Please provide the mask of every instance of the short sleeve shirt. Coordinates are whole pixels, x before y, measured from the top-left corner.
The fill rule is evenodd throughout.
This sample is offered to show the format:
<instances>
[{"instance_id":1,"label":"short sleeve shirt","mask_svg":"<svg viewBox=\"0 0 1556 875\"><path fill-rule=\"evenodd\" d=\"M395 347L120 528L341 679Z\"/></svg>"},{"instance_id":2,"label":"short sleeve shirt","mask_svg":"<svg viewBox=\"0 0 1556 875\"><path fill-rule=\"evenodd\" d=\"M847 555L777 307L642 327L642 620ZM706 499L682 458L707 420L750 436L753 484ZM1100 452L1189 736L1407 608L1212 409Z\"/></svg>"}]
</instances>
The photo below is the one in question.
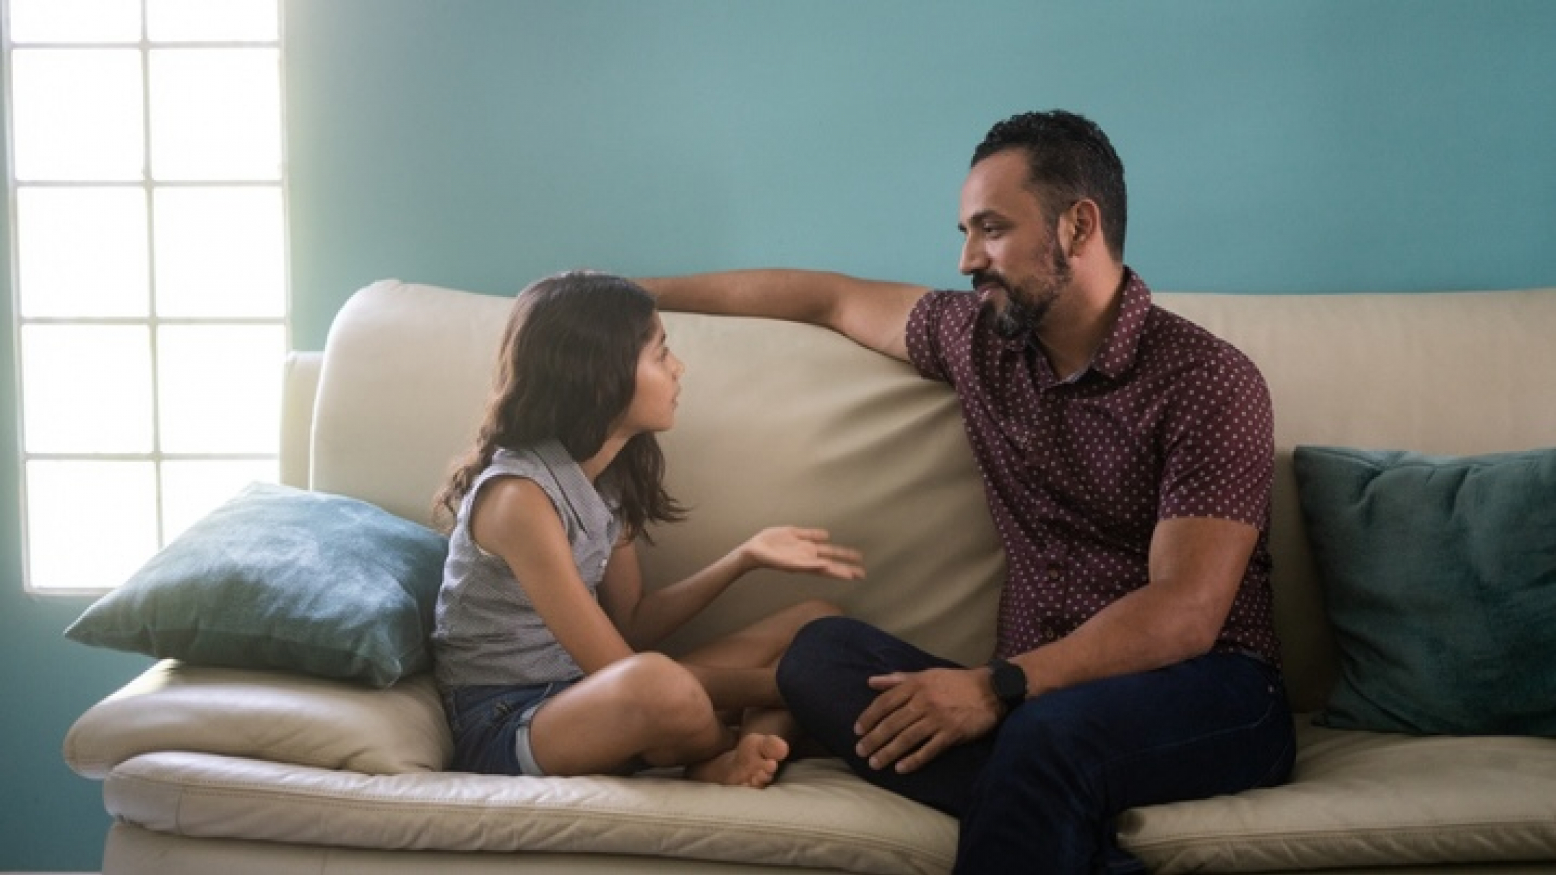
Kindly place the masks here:
<instances>
[{"instance_id":1,"label":"short sleeve shirt","mask_svg":"<svg viewBox=\"0 0 1556 875\"><path fill-rule=\"evenodd\" d=\"M582 676L581 669L554 636L504 559L481 549L470 534L470 513L479 491L497 477L520 477L533 481L547 495L562 522L580 578L592 595L596 593L622 528L615 501L601 493L560 443L550 440L535 447L516 450L500 449L461 501L449 541L450 546L436 607L432 644L436 679L444 687L475 685L522 685L571 680Z\"/></svg>"},{"instance_id":2,"label":"short sleeve shirt","mask_svg":"<svg viewBox=\"0 0 1556 875\"><path fill-rule=\"evenodd\" d=\"M998 609L997 654L1012 656L1065 636L1105 606L1147 583L1149 546L1158 521L1178 517L1208 517L1243 522L1259 529L1257 544L1214 649L1250 653L1278 666L1280 648L1274 631L1268 541L1273 469L1273 417L1268 389L1257 367L1240 351L1191 322L1154 305L1147 285L1127 267L1118 318L1085 369L1062 380L1030 338L1004 339L993 330L992 314L971 292L935 291L925 295L910 314L906 336L910 359L924 377L949 383L957 392L971 446L981 472L992 517L1007 555L1007 578Z\"/></svg>"}]
</instances>

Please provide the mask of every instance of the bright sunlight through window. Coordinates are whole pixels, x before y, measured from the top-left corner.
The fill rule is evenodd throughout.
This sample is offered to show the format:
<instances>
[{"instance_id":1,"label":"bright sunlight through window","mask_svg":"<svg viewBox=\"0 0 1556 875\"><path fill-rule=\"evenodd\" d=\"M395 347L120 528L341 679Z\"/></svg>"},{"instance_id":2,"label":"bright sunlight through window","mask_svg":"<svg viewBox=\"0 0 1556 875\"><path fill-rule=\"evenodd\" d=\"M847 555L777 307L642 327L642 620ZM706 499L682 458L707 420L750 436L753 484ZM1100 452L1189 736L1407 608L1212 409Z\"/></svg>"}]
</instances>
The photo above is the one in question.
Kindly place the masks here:
<instances>
[{"instance_id":1,"label":"bright sunlight through window","mask_svg":"<svg viewBox=\"0 0 1556 875\"><path fill-rule=\"evenodd\" d=\"M21 482L27 588L39 592L93 592L113 588L185 528L250 482L277 480L282 363L288 344L279 0L0 0L4 39L15 364L21 433Z\"/></svg>"}]
</instances>

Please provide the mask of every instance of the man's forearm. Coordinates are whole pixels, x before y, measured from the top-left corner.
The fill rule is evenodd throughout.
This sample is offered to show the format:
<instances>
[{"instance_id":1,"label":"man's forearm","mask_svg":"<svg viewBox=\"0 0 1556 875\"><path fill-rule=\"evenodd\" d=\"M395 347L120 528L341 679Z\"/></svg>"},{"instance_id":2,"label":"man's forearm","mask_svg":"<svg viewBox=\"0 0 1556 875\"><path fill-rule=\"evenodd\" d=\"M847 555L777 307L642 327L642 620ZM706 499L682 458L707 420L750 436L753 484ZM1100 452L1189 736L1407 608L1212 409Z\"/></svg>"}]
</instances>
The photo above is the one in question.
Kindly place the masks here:
<instances>
[{"instance_id":1,"label":"man's forearm","mask_svg":"<svg viewBox=\"0 0 1556 875\"><path fill-rule=\"evenodd\" d=\"M757 316L809 323L832 329L871 349L904 361L908 357L904 333L907 318L917 300L929 289L909 284L861 279L839 273L788 269L760 269L636 280L657 297L662 309L731 315Z\"/></svg>"},{"instance_id":2,"label":"man's forearm","mask_svg":"<svg viewBox=\"0 0 1556 875\"><path fill-rule=\"evenodd\" d=\"M661 309L730 315L758 316L816 323L823 323L836 291L830 275L809 271L785 269L754 269L671 277L642 278L635 280L657 297Z\"/></svg>"}]
</instances>

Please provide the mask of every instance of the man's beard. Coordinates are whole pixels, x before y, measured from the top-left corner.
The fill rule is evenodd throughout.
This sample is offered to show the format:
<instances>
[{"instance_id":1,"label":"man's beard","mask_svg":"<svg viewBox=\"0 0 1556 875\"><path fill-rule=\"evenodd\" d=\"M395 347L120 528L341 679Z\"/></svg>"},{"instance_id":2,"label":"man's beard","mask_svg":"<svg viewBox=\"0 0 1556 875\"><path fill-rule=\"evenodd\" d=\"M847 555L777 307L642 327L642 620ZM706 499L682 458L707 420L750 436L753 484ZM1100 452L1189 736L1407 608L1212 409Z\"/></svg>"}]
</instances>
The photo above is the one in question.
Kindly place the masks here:
<instances>
[{"instance_id":1,"label":"man's beard","mask_svg":"<svg viewBox=\"0 0 1556 875\"><path fill-rule=\"evenodd\" d=\"M974 273L973 282L975 288L992 281L1005 290L1005 306L995 313L994 331L1003 339L1012 340L1036 331L1073 275L1067 260L1058 246L1050 246L1050 270L1048 276L1035 278L1024 287L1018 288L1007 283L1002 275L991 270Z\"/></svg>"}]
</instances>

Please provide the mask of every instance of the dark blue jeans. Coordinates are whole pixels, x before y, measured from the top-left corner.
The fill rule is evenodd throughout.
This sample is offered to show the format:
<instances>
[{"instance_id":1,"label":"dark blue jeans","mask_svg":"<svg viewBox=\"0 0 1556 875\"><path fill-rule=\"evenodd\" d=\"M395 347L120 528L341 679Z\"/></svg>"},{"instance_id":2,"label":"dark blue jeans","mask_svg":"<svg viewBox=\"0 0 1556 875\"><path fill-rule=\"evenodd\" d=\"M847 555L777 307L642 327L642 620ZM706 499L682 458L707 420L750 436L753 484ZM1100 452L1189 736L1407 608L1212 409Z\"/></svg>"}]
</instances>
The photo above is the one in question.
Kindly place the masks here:
<instances>
[{"instance_id":1,"label":"dark blue jeans","mask_svg":"<svg viewBox=\"0 0 1556 875\"><path fill-rule=\"evenodd\" d=\"M1042 695L1014 709L993 734L948 750L920 770L906 775L872 768L855 754L854 720L877 694L866 685L867 677L893 672L957 666L859 621L831 616L804 626L778 666L777 681L788 706L808 734L869 781L961 818L956 873L1034 872L1055 875L1144 872L1144 866L1116 845L1116 815L1133 807L1227 794L1286 781L1294 758L1294 729L1279 672L1259 659L1229 652L1210 654L1163 669L1102 680Z\"/></svg>"}]
</instances>

